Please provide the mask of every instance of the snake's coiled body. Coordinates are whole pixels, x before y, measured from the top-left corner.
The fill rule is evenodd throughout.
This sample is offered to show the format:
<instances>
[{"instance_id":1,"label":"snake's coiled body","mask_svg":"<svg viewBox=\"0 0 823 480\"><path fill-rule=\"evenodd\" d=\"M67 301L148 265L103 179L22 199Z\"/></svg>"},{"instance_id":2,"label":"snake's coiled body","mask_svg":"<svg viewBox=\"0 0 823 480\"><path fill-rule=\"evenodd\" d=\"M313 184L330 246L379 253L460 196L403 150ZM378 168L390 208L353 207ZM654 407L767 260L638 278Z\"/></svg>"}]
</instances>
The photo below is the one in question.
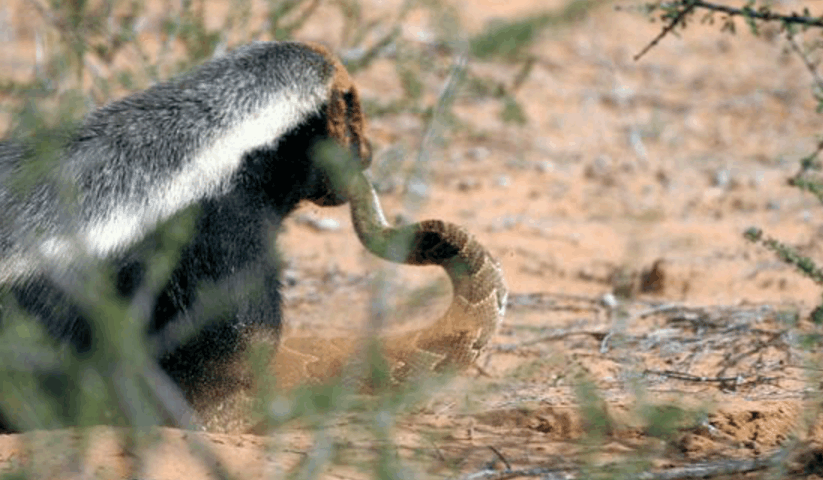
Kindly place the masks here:
<instances>
[{"instance_id":1,"label":"snake's coiled body","mask_svg":"<svg viewBox=\"0 0 823 480\"><path fill-rule=\"evenodd\" d=\"M412 265L438 265L444 268L452 283L453 299L448 309L439 319L424 327L400 334L384 336L380 340L381 351L387 363L392 383L401 383L408 378L433 372L461 369L471 365L496 331L503 318L508 292L500 265L475 237L459 226L438 220L428 220L397 228L390 226L384 216L377 196L368 179L362 173L355 173L349 184L349 199L354 227L363 245L373 254L393 262ZM356 339L341 338L291 337L287 335L281 341L271 369L279 386L288 388L299 383L318 383L357 369L346 370L347 365L352 364L361 342Z\"/></svg>"}]
</instances>

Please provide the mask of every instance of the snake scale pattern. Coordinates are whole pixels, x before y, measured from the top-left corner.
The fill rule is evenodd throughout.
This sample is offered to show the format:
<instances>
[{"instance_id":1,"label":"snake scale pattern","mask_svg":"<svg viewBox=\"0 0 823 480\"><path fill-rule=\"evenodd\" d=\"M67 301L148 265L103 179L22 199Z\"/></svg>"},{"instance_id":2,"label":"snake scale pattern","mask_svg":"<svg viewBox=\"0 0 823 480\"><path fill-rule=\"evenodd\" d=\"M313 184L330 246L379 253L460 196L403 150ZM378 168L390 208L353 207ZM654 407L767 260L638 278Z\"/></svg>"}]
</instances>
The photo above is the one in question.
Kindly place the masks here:
<instances>
[{"instance_id":1,"label":"snake scale pattern","mask_svg":"<svg viewBox=\"0 0 823 480\"><path fill-rule=\"evenodd\" d=\"M471 365L487 344L498 328L504 315L508 291L500 265L482 244L463 227L439 220L428 220L397 228L391 227L386 220L372 185L362 173L355 173L349 181L349 197L353 225L363 245L373 254L396 263L412 265L440 265L450 277L453 290L453 299L446 312L436 321L412 331L379 338L379 344L388 368L391 384L399 384L416 376L446 371L456 371ZM348 369L355 361L356 354L362 350L363 340L348 338L328 338L284 336L270 367L280 387L289 388L301 383L319 383L343 375L357 375L357 368ZM362 388L369 389L368 382L363 379L354 379Z\"/></svg>"}]
</instances>

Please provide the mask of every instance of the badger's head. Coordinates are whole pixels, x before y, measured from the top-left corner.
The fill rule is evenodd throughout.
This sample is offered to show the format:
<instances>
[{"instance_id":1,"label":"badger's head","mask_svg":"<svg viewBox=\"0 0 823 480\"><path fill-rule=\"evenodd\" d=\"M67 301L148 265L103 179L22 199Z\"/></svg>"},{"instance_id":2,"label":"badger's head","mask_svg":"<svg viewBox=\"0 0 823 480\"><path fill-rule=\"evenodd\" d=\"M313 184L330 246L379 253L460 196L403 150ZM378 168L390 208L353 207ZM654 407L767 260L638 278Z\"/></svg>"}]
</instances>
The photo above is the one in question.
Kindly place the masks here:
<instances>
[{"instance_id":1,"label":"badger's head","mask_svg":"<svg viewBox=\"0 0 823 480\"><path fill-rule=\"evenodd\" d=\"M369 167L372 159L371 146L366 133L366 122L357 89L342 63L320 44L307 44L308 48L323 56L332 72L328 98L324 110L324 118L328 141L317 144L312 152L314 159L324 171L324 179L317 184L316 192L308 198L316 204L322 206L335 206L346 202L345 185L346 172L361 171Z\"/></svg>"}]
</instances>

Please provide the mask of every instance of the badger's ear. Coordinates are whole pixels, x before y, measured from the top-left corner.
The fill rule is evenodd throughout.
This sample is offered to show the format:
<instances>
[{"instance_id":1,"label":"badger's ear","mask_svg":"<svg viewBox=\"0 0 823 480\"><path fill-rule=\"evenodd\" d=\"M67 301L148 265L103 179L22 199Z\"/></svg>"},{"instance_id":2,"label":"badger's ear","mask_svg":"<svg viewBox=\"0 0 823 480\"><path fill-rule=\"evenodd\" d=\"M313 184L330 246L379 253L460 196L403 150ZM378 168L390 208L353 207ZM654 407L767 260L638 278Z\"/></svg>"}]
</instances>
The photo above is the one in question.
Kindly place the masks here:
<instances>
[{"instance_id":1,"label":"badger's ear","mask_svg":"<svg viewBox=\"0 0 823 480\"><path fill-rule=\"evenodd\" d=\"M346 131L349 141L348 146L352 152L361 160L361 167L364 169L370 166L372 158L371 146L367 136L365 115L363 113L358 91L352 82L348 91L342 93L346 109Z\"/></svg>"},{"instance_id":2,"label":"badger's ear","mask_svg":"<svg viewBox=\"0 0 823 480\"><path fill-rule=\"evenodd\" d=\"M334 69L334 72L329 90L329 95L326 114L327 118L327 128L330 136L342 146L350 151L352 155L360 161L360 168L364 169L370 167L372 154L370 142L368 141L366 121L361 106L359 94L348 72L341 62L323 46L318 44L310 44L309 47L324 56Z\"/></svg>"}]
</instances>

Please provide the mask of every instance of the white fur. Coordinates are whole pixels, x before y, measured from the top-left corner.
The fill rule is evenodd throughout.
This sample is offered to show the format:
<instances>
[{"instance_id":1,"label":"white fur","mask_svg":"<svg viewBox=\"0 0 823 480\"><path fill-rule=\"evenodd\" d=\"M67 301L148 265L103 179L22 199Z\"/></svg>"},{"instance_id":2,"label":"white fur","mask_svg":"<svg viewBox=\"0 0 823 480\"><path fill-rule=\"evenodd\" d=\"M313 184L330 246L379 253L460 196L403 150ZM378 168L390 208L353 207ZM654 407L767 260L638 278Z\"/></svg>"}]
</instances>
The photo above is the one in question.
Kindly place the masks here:
<instances>
[{"instance_id":1,"label":"white fur","mask_svg":"<svg viewBox=\"0 0 823 480\"><path fill-rule=\"evenodd\" d=\"M32 262L27 259L25 255L16 252L0 261L0 284L4 284L23 277L32 271Z\"/></svg>"},{"instance_id":2,"label":"white fur","mask_svg":"<svg viewBox=\"0 0 823 480\"><path fill-rule=\"evenodd\" d=\"M304 121L308 115L315 113L325 100L327 94L325 88L317 88L313 96L301 96L294 92L285 92L276 96L266 105L252 115L242 119L195 155L180 172L155 186L143 202L126 204L117 207L81 232L81 241L89 254L99 257L104 257L113 252L125 248L139 240L159 223L188 206L204 198L217 195L228 186L229 179L239 169L244 154L254 149L272 144L283 135Z\"/></svg>"},{"instance_id":3,"label":"white fur","mask_svg":"<svg viewBox=\"0 0 823 480\"><path fill-rule=\"evenodd\" d=\"M73 248L72 242L68 238L55 236L56 237L51 237L39 244L39 252L37 252L41 257L48 261L52 261L69 257L74 253L76 253L76 248Z\"/></svg>"}]
</instances>

